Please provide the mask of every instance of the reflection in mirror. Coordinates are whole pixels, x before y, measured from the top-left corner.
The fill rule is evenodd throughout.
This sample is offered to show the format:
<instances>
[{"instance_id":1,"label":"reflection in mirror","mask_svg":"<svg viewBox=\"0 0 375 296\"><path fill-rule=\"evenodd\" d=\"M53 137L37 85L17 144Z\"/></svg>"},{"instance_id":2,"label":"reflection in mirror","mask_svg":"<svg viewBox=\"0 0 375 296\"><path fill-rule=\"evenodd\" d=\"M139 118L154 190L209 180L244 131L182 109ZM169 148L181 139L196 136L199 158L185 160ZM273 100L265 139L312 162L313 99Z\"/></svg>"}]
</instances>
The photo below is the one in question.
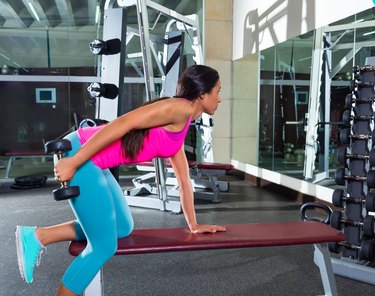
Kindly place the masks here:
<instances>
[{"instance_id":1,"label":"reflection in mirror","mask_svg":"<svg viewBox=\"0 0 375 296\"><path fill-rule=\"evenodd\" d=\"M309 88L311 57L313 42L313 33L310 32L279 44L261 52L260 93L259 152L259 165L260 167L288 174L301 174L303 167L305 136L304 128L305 118L308 108Z\"/></svg>"},{"instance_id":2,"label":"reflection in mirror","mask_svg":"<svg viewBox=\"0 0 375 296\"><path fill-rule=\"evenodd\" d=\"M11 178L26 174L52 174L52 162L44 157L43 142L61 137L78 126L85 119L94 119L99 108L96 99L91 98L87 90L90 83L100 81L101 77L102 57L91 53L88 46L92 41L103 37L104 0L76 1L66 1L65 5L58 5L58 1L46 1L38 10L38 16L29 14L26 1L17 1L5 0L0 2L2 11L8 18L0 17L0 42L1 46L0 59L0 83L2 104L0 108L0 125L3 127L0 132L0 178ZM123 96L125 108L134 109L145 101L144 73L142 66L142 54L137 36L128 35L127 57L122 66L126 74ZM174 1L155 0L156 3L165 4L167 8L183 15L198 14L201 28L203 15L203 0L193 1L188 0ZM163 41L167 27L175 31L179 29L176 24L168 26L170 18L149 9L150 33ZM193 34L190 28L185 36L182 50L183 66L189 65L194 62L194 53L191 47ZM138 32L139 36L136 8L132 7L129 11L127 20L128 28L124 28L130 33ZM161 70L153 62L156 78L155 84L156 93L160 93L162 79ZM164 44L158 44L155 48L156 56L162 58ZM49 98L46 92L37 92L37 90L53 90L53 97ZM116 1L111 1L117 9Z\"/></svg>"},{"instance_id":3,"label":"reflection in mirror","mask_svg":"<svg viewBox=\"0 0 375 296\"><path fill-rule=\"evenodd\" d=\"M374 11L370 9L334 23L330 25L296 37L260 52L260 72L259 103L260 107L259 120L259 166L268 169L315 183L326 185L334 182L332 176L336 168L340 166L337 162L337 149L340 144L340 131L345 127L342 121L342 115L345 109L345 96L350 93L350 81L352 77L352 66L357 65L364 65L367 57L375 55L375 43L373 39L375 32Z\"/></svg>"}]
</instances>

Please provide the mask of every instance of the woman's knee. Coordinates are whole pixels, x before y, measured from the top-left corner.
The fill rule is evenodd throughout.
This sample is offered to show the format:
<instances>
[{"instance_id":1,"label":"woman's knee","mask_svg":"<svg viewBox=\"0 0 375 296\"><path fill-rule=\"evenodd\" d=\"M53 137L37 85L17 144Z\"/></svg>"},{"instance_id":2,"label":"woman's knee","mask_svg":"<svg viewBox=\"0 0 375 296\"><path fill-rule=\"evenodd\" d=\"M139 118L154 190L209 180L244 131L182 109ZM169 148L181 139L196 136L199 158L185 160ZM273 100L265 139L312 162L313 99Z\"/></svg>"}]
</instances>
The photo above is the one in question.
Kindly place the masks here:
<instances>
[{"instance_id":1,"label":"woman's knee","mask_svg":"<svg viewBox=\"0 0 375 296\"><path fill-rule=\"evenodd\" d=\"M98 261L102 261L104 263L105 262L113 256L114 256L117 250L117 239L112 239L104 240L104 239L92 245L92 251L98 259Z\"/></svg>"}]
</instances>

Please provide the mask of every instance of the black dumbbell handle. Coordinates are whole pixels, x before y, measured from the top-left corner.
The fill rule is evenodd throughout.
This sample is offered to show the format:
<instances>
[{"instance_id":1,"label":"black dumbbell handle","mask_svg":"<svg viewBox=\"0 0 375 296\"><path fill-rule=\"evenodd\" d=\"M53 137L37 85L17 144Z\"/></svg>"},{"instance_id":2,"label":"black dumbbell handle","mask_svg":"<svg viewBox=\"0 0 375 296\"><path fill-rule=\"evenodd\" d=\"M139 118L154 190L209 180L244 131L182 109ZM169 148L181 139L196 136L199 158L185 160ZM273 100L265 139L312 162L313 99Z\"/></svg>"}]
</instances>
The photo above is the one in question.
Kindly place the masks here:
<instances>
[{"instance_id":1,"label":"black dumbbell handle","mask_svg":"<svg viewBox=\"0 0 375 296\"><path fill-rule=\"evenodd\" d=\"M63 152L61 151L57 151L56 154L58 160L61 160L63 157ZM68 182L64 181L65 182L60 182L62 188L66 188L70 186L69 185Z\"/></svg>"},{"instance_id":2,"label":"black dumbbell handle","mask_svg":"<svg viewBox=\"0 0 375 296\"><path fill-rule=\"evenodd\" d=\"M359 221L344 219L340 219L340 220L342 223L351 225L356 226L361 226L365 223Z\"/></svg>"},{"instance_id":3,"label":"black dumbbell handle","mask_svg":"<svg viewBox=\"0 0 375 296\"><path fill-rule=\"evenodd\" d=\"M351 197L345 196L341 197L344 199L342 200L349 201L356 203L364 203L366 199L367 198L361 197L355 197L349 196Z\"/></svg>"},{"instance_id":4,"label":"black dumbbell handle","mask_svg":"<svg viewBox=\"0 0 375 296\"><path fill-rule=\"evenodd\" d=\"M338 242L338 244L347 248L360 250L361 248L360 246L352 244L345 242Z\"/></svg>"},{"instance_id":5,"label":"black dumbbell handle","mask_svg":"<svg viewBox=\"0 0 375 296\"><path fill-rule=\"evenodd\" d=\"M375 244L373 240L363 240L361 244L361 246L356 245L345 242L339 242L329 243L329 247L333 246L333 250L329 249L332 251L336 253L339 251L336 247L335 245L339 246L343 246L347 248L354 249L358 250L360 252L359 256L368 261L373 261L374 257L374 253L373 249Z\"/></svg>"}]
</instances>

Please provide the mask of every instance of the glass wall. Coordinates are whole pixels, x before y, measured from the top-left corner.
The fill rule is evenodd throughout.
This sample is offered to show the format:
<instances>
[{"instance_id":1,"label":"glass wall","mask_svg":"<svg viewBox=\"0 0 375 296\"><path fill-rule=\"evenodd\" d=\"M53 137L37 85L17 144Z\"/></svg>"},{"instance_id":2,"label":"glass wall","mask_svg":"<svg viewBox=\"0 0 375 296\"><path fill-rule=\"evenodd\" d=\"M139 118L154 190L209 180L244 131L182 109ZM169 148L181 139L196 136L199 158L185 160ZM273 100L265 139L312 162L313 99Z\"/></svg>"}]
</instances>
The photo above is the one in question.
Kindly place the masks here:
<instances>
[{"instance_id":1,"label":"glass wall","mask_svg":"<svg viewBox=\"0 0 375 296\"><path fill-rule=\"evenodd\" d=\"M101 57L90 53L89 43L96 39L103 39L103 20L104 0L66 1L62 4L57 1L34 1L30 4L26 1L1 1L0 6L0 102L0 178L34 174L44 174L52 177L52 162L43 157L45 141L58 138L75 129L84 118L95 118L97 105L95 99L90 98L87 87L91 82L100 81ZM128 9L127 21L128 33L135 33L133 38L128 34L127 39L126 58L124 62L125 72L124 90L121 98L125 103L127 111L136 108L145 101L145 93L141 48L139 42L136 8L132 7ZM166 0L154 0L158 3L183 15L197 14L202 25L203 5L202 0L194 1L187 0L174 2ZM170 19L148 8L151 35L163 40ZM189 46L191 35L185 34L182 67L194 62L192 50ZM162 76L159 68L154 58L153 63L157 97L161 88ZM161 55L163 48L162 44L155 47L156 57ZM12 166L8 168L9 159L13 160ZM114 8L119 8L114 0Z\"/></svg>"},{"instance_id":2,"label":"glass wall","mask_svg":"<svg viewBox=\"0 0 375 296\"><path fill-rule=\"evenodd\" d=\"M97 80L98 70L98 58L89 51L88 44L101 35L102 28L101 24L103 7L103 1L91 0L93 1L73 1L65 5L53 5L46 2L33 1L29 3L17 1L2 1L1 5L0 40L0 86L1 90L0 121L0 177L14 177L22 175L45 173L52 176L52 163L41 156L44 152L44 142L61 137L66 133L76 128L82 119L95 117L95 106L90 99L86 89L89 82ZM14 163L8 162L11 157Z\"/></svg>"},{"instance_id":3,"label":"glass wall","mask_svg":"<svg viewBox=\"0 0 375 296\"><path fill-rule=\"evenodd\" d=\"M275 171L291 171L300 170L303 166L303 150L305 142L304 133L304 117L308 110L308 103L311 57L313 42L313 34L309 33L284 42L261 52L260 88L259 101L260 114L259 129L259 166L265 168Z\"/></svg>"},{"instance_id":4,"label":"glass wall","mask_svg":"<svg viewBox=\"0 0 375 296\"><path fill-rule=\"evenodd\" d=\"M350 93L350 82L353 78L352 69L354 65L365 65L367 57L375 56L375 44L372 40L375 33L373 9L365 11L330 25L291 39L265 50L260 53L259 124L259 166L268 169L315 182L319 182L330 177L338 165L336 161L336 154L337 148L340 144L340 132L344 127L341 117L345 109L345 96Z\"/></svg>"}]
</instances>

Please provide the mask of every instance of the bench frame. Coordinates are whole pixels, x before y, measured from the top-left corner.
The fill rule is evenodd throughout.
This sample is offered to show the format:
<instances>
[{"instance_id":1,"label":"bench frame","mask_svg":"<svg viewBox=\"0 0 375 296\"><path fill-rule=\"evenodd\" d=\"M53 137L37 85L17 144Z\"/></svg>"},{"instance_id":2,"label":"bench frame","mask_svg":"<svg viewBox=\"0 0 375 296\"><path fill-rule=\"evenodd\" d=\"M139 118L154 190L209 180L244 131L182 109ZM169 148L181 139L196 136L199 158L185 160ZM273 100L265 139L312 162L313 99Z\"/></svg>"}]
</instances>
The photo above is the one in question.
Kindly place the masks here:
<instances>
[{"instance_id":1,"label":"bench frame","mask_svg":"<svg viewBox=\"0 0 375 296\"><path fill-rule=\"evenodd\" d=\"M335 277L331 263L331 259L328 248L326 243L322 243L320 244L314 244L314 261L318 268L319 268L325 295L326 296L338 296ZM96 275L83 294L83 296L104 296L104 287L103 272L103 268L96 274Z\"/></svg>"},{"instance_id":2,"label":"bench frame","mask_svg":"<svg viewBox=\"0 0 375 296\"><path fill-rule=\"evenodd\" d=\"M191 234L187 228L142 229L134 230L130 236L119 240L119 244L116 255L124 255L165 252L186 251L217 249L228 249L257 247L278 246L285 246L307 244L314 245L314 262L319 268L325 295L338 296L337 291L335 277L331 260L328 248L328 242L337 242L345 239L344 234L324 224L316 222L281 222L277 223L249 224L227 225L227 232L220 232L213 234ZM86 289L84 293L85 296L104 296L103 270L101 269ZM85 242L71 242L69 249L71 255L76 256L86 247Z\"/></svg>"},{"instance_id":3,"label":"bench frame","mask_svg":"<svg viewBox=\"0 0 375 296\"><path fill-rule=\"evenodd\" d=\"M128 203L131 206L150 208L164 210L180 213L181 209L179 201L179 186L170 163L167 163L165 168L167 173L166 185L168 185L167 192L168 200L161 200L149 195L158 195L158 191L155 182L156 175L155 168L152 162L144 162L136 165L138 170L146 172L145 174L136 177L132 180L134 187L126 189L124 193ZM219 176L225 176L227 172L235 168L231 165L216 163L201 163L193 161L189 161L190 177L194 191L195 198L207 200L216 203L221 202L220 193L229 191L229 182L217 180Z\"/></svg>"}]
</instances>

